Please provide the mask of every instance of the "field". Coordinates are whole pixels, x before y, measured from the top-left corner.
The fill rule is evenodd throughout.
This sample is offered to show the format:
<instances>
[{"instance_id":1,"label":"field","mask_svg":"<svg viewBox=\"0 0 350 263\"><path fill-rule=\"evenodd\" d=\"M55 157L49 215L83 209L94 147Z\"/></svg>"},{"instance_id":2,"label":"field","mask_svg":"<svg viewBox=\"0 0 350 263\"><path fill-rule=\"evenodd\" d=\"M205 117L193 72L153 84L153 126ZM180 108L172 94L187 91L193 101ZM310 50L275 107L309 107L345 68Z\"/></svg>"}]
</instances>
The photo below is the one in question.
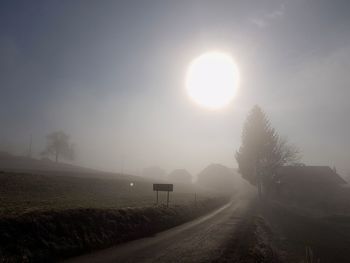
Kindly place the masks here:
<instances>
[{"instance_id":1,"label":"field","mask_svg":"<svg viewBox=\"0 0 350 263\"><path fill-rule=\"evenodd\" d=\"M153 190L152 185L155 181L132 175L110 173L98 171L68 164L54 162L47 160L40 160L24 157L14 156L2 153L0 153L0 216L5 216L16 215L34 211L56 210L60 210L80 208L107 208L140 207L155 205L155 193ZM193 185L174 184L174 192L170 193L170 205L186 204L194 202L195 192L198 201L214 196L213 194L198 187ZM160 203L166 203L166 192L159 192L159 199Z\"/></svg>"},{"instance_id":2,"label":"field","mask_svg":"<svg viewBox=\"0 0 350 263\"><path fill-rule=\"evenodd\" d=\"M8 172L2 172L0 175L0 215L20 214L37 210L57 210L77 208L110 208L133 207L141 207L155 204L155 193L152 189L152 182L141 178L122 176L114 178L108 178L80 177L60 175L46 175ZM175 185L174 193L170 193L170 205L182 204L194 202L194 187L189 186ZM210 193L205 193L197 189L197 201L210 197ZM166 202L166 193L160 191L159 196L160 202ZM129 186L132 181L134 186Z\"/></svg>"}]
</instances>

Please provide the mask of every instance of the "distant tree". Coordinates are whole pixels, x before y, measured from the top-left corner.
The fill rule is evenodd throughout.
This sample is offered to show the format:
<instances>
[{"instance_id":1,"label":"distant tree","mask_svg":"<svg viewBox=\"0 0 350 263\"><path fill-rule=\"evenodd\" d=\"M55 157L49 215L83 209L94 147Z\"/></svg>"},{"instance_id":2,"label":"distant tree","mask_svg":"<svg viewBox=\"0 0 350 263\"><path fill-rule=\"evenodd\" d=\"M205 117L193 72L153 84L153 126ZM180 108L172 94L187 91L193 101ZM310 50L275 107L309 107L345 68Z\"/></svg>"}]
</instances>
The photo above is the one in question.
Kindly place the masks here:
<instances>
[{"instance_id":1,"label":"distant tree","mask_svg":"<svg viewBox=\"0 0 350 263\"><path fill-rule=\"evenodd\" d=\"M183 169L177 169L173 171L168 175L168 179L173 182L176 182L186 184L191 184L192 182L192 176L187 170Z\"/></svg>"},{"instance_id":2,"label":"distant tree","mask_svg":"<svg viewBox=\"0 0 350 263\"><path fill-rule=\"evenodd\" d=\"M70 142L70 138L67 134L62 131L57 131L51 133L47 135L47 142L45 150L40 154L43 156L54 156L56 162L58 162L59 158L61 157L67 160L73 160L74 158L74 151L73 146Z\"/></svg>"},{"instance_id":3,"label":"distant tree","mask_svg":"<svg viewBox=\"0 0 350 263\"><path fill-rule=\"evenodd\" d=\"M259 106L254 106L248 116L243 128L241 146L239 150L236 154L236 159L238 163L240 174L241 172L243 178L249 181L252 185L257 186L260 199L263 193L263 188L267 193L272 184L275 171L282 166L289 163L295 163L299 158L298 150L294 147L288 144L287 140L280 137L273 127L272 128L268 118Z\"/></svg>"},{"instance_id":4,"label":"distant tree","mask_svg":"<svg viewBox=\"0 0 350 263\"><path fill-rule=\"evenodd\" d=\"M161 168L157 166L153 166L145 168L144 168L142 172L142 176L155 180L165 180L166 178L166 171Z\"/></svg>"}]
</instances>

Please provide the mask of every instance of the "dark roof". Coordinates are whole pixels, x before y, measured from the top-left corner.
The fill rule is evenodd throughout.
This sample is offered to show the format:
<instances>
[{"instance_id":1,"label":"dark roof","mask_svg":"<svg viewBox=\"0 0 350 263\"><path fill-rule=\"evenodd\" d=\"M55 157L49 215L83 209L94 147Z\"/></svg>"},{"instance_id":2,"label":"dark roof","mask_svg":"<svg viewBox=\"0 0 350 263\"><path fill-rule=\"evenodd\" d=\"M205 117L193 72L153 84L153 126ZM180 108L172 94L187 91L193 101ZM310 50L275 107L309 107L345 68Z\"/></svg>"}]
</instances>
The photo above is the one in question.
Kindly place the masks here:
<instances>
[{"instance_id":1,"label":"dark roof","mask_svg":"<svg viewBox=\"0 0 350 263\"><path fill-rule=\"evenodd\" d=\"M318 183L327 184L334 184L332 185L346 184L347 182L340 176L328 166L283 166L277 170L276 176L276 180L278 180L282 183L292 183L294 184L305 183L320 184Z\"/></svg>"}]
</instances>

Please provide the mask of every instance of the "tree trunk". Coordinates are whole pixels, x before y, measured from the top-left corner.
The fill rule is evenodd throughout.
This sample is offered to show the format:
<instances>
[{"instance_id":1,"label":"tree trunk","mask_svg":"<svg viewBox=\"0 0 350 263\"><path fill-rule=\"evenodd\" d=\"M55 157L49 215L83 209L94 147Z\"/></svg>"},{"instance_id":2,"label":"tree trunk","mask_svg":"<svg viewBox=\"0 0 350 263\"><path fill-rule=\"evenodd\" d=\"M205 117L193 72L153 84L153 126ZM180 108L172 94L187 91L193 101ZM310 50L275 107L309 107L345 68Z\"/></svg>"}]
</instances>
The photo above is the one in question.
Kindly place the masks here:
<instances>
[{"instance_id":1,"label":"tree trunk","mask_svg":"<svg viewBox=\"0 0 350 263\"><path fill-rule=\"evenodd\" d=\"M257 163L256 161L255 168L255 175L257 180L258 196L259 200L262 200L262 190L261 177L259 171L258 173Z\"/></svg>"},{"instance_id":2,"label":"tree trunk","mask_svg":"<svg viewBox=\"0 0 350 263\"><path fill-rule=\"evenodd\" d=\"M262 187L261 182L259 177L258 180L258 192L259 200L262 200Z\"/></svg>"}]
</instances>

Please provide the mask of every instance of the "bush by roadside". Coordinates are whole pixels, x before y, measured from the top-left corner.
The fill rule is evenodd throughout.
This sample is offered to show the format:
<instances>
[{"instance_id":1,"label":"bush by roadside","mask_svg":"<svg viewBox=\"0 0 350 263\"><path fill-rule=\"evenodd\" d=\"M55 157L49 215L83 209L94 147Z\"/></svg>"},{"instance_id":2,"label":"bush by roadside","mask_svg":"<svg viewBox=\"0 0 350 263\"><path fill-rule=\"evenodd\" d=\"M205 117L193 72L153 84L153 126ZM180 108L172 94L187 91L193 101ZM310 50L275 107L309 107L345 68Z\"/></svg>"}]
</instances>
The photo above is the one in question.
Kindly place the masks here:
<instances>
[{"instance_id":1,"label":"bush by roadside","mask_svg":"<svg viewBox=\"0 0 350 263\"><path fill-rule=\"evenodd\" d=\"M200 202L196 204L171 207L167 208L163 206L153 207L130 208L118 209L74 209L59 211L37 211L12 217L4 217L0 218L0 254L1 262L44 262L53 261L88 252L99 248L103 248L130 240L147 236L196 218L222 205L229 200L226 198L215 198Z\"/></svg>"}]
</instances>

